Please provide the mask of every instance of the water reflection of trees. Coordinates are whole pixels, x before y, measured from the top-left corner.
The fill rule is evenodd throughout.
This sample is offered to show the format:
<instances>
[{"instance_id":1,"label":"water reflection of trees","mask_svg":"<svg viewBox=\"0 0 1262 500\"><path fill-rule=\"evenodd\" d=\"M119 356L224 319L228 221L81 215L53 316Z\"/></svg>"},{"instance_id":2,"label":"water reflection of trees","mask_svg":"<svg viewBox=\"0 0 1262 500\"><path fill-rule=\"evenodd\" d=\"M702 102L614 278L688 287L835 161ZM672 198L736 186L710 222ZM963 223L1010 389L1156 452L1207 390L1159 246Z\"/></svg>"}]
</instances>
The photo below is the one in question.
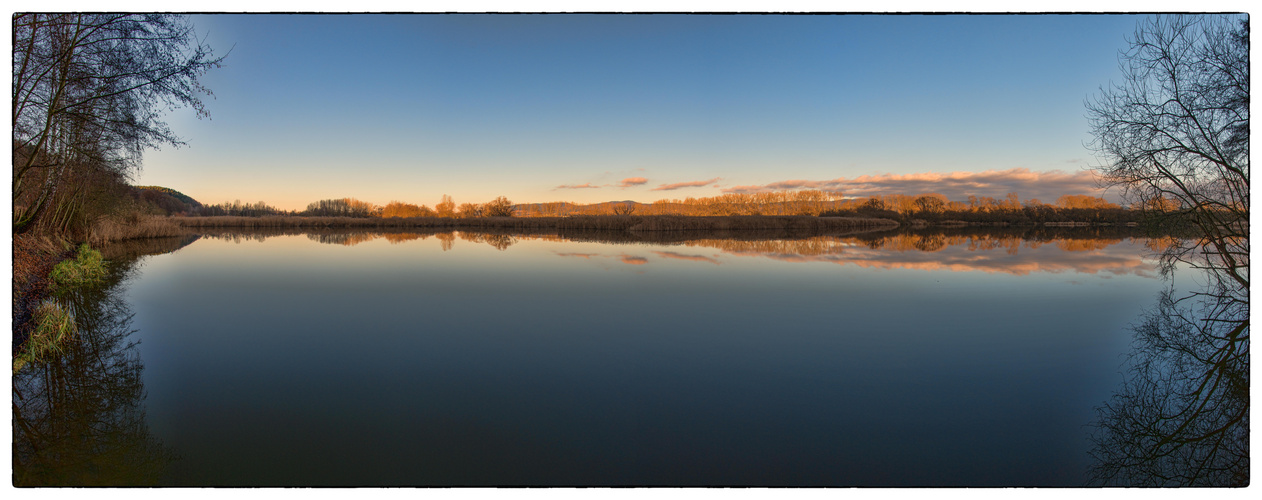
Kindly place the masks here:
<instances>
[{"instance_id":1,"label":"water reflection of trees","mask_svg":"<svg viewBox=\"0 0 1262 500\"><path fill-rule=\"evenodd\" d=\"M1156 307L1134 327L1134 347L1124 385L1099 412L1100 418L1093 438L1096 463L1092 471L1093 480L1104 485L1147 486L1206 485L1249 485L1248 409L1249 405L1248 304L1224 295L1208 295L1192 299L1191 305L1168 292L1163 293Z\"/></svg>"},{"instance_id":2,"label":"water reflection of trees","mask_svg":"<svg viewBox=\"0 0 1262 500\"><path fill-rule=\"evenodd\" d=\"M340 232L336 233L308 233L306 236L311 240L327 244L334 244L348 246L352 246L379 238L383 235L379 233L365 232Z\"/></svg>"},{"instance_id":3,"label":"water reflection of trees","mask_svg":"<svg viewBox=\"0 0 1262 500\"><path fill-rule=\"evenodd\" d=\"M1156 275L1157 265L1143 259L1123 243L1136 241L1152 247L1168 245L1168 238L1150 238L1138 229L1114 226L1068 228L1028 227L980 227L911 229L894 231L865 229L814 233L783 229L753 230L663 231L557 230L540 233L516 230L488 230L470 231L398 229L360 231L332 228L277 228L243 231L236 229L204 230L202 236L236 242L259 241L278 236L302 235L316 242L351 246L381 238L396 245L435 237L444 251L453 249L456 239L504 250L521 241L580 242L707 248L738 256L757 256L791 262L825 262L863 267L998 272L1021 275L1037 272L1074 272Z\"/></svg>"},{"instance_id":4,"label":"water reflection of trees","mask_svg":"<svg viewBox=\"0 0 1262 500\"><path fill-rule=\"evenodd\" d=\"M1148 241L1140 231L1127 229L1087 228L1055 230L1009 229L933 229L925 230L867 233L844 236L819 236L796 239L754 240L706 238L683 241L676 244L697 248L712 248L736 256L757 256L791 262L821 262L884 269L910 269L995 272L1022 275L1038 272L1063 272L1129 274L1155 276L1159 270L1155 261L1142 258L1128 242Z\"/></svg>"},{"instance_id":5,"label":"water reflection of trees","mask_svg":"<svg viewBox=\"0 0 1262 500\"><path fill-rule=\"evenodd\" d=\"M244 231L237 229L200 229L199 235L205 237L238 243L249 241L265 241L270 238L282 236L305 236L309 239L320 243L350 246L381 239L393 244L399 244L417 240L425 240L432 236L438 239L443 250L450 250L457 238L468 242L487 244L499 250L505 250L517 241L517 235L510 231L498 231L493 229L488 231L414 230L359 231L330 228L267 228Z\"/></svg>"},{"instance_id":6,"label":"water reflection of trees","mask_svg":"<svg viewBox=\"0 0 1262 500\"><path fill-rule=\"evenodd\" d=\"M441 249L444 251L450 251L453 247L455 237L452 232L436 233L436 237L440 242Z\"/></svg>"},{"instance_id":7,"label":"water reflection of trees","mask_svg":"<svg viewBox=\"0 0 1262 500\"><path fill-rule=\"evenodd\" d=\"M516 238L512 235L507 233L490 233L461 231L456 233L462 240L474 243L485 243L490 245L498 250L504 250L516 242Z\"/></svg>"},{"instance_id":8,"label":"water reflection of trees","mask_svg":"<svg viewBox=\"0 0 1262 500\"><path fill-rule=\"evenodd\" d=\"M1246 237L1222 245L1204 245L1201 252L1189 252L1185 243L1176 239L1156 239L1148 247L1160 253L1163 271L1171 281L1153 309L1143 315L1133 327L1133 350L1127 362L1124 382L1112 399L1099 409L1094 439L1092 480L1100 484L1136 486L1245 486L1249 484L1249 349L1248 258ZM1176 288L1177 265L1186 266L1195 283L1191 288ZM1231 248L1232 256L1223 257L1222 247Z\"/></svg>"},{"instance_id":9,"label":"water reflection of trees","mask_svg":"<svg viewBox=\"0 0 1262 500\"><path fill-rule=\"evenodd\" d=\"M72 486L155 485L172 456L147 430L143 403L145 395L141 375L143 367L134 343L130 341L132 313L120 294L126 277L134 268L134 261L114 261L109 278L99 287L63 293L56 298L67 305L75 317L79 333L58 358L29 364L13 375L13 480L15 486ZM177 248L186 242L168 239L167 244Z\"/></svg>"}]
</instances>

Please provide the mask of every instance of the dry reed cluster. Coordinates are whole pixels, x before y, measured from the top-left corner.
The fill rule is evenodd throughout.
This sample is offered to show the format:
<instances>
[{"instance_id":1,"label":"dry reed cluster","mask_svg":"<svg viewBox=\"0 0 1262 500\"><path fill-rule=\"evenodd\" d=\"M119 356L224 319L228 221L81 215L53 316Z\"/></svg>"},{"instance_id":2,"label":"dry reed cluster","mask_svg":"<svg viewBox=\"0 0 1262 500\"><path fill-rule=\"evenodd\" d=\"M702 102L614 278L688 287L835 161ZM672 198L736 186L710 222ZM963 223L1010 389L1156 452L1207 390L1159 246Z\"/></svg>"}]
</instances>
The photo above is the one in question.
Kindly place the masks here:
<instances>
[{"instance_id":1,"label":"dry reed cluster","mask_svg":"<svg viewBox=\"0 0 1262 500\"><path fill-rule=\"evenodd\" d=\"M179 236L188 233L181 226L168 217L150 216L146 217L142 216L123 221L107 218L97 222L92 226L88 241L95 246L107 242L132 239Z\"/></svg>"}]
</instances>

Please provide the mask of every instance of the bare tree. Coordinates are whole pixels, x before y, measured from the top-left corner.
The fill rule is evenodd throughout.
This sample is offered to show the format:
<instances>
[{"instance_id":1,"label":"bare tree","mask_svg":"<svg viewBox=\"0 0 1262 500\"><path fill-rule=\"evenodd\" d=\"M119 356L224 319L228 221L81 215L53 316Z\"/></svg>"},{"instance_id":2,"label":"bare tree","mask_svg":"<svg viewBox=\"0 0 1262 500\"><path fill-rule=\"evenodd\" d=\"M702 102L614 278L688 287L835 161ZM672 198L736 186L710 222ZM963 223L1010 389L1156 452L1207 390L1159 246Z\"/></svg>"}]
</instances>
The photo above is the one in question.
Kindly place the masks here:
<instances>
[{"instance_id":1,"label":"bare tree","mask_svg":"<svg viewBox=\"0 0 1262 500\"><path fill-rule=\"evenodd\" d=\"M164 144L181 145L180 141L161 119L166 108L185 106L195 109L199 116L207 116L200 96L211 94L197 79L223 59L214 57L211 49L196 39L187 17L156 14L16 14L13 18L13 82L12 91L14 232L25 232L55 204L62 205L53 213L64 219L82 201L83 185L100 177L92 172L109 173L115 181L126 178L138 168L142 150Z\"/></svg>"},{"instance_id":2,"label":"bare tree","mask_svg":"<svg viewBox=\"0 0 1262 500\"><path fill-rule=\"evenodd\" d=\"M505 197L499 196L493 200L482 205L481 210L482 215L488 217L509 217L513 216L514 211L512 202Z\"/></svg>"},{"instance_id":3,"label":"bare tree","mask_svg":"<svg viewBox=\"0 0 1262 500\"><path fill-rule=\"evenodd\" d=\"M634 202L627 202L625 203L620 203L611 205L612 210L615 215L631 215L635 211L636 207Z\"/></svg>"},{"instance_id":4,"label":"bare tree","mask_svg":"<svg viewBox=\"0 0 1262 500\"><path fill-rule=\"evenodd\" d=\"M1204 271L1204 286L1187 294L1166 290L1156 308L1134 328L1135 346L1124 387L1100 410L1093 453L1097 460L1092 479L1107 485L1248 485L1248 448L1249 324L1248 309L1249 111L1248 20L1238 16L1159 16L1141 23L1120 58L1125 80L1106 89L1087 105L1095 138L1091 145L1106 163L1098 168L1106 183L1121 188L1124 197L1136 207L1162 207L1152 212L1192 226L1191 237L1173 239L1160 255L1168 277L1178 262Z\"/></svg>"},{"instance_id":5,"label":"bare tree","mask_svg":"<svg viewBox=\"0 0 1262 500\"><path fill-rule=\"evenodd\" d=\"M1202 237L1167 254L1169 258L1209 267L1216 277L1229 280L1228 288L1248 290L1249 132L1249 21L1233 16L1159 16L1141 23L1130 42L1130 48L1121 55L1124 82L1108 88L1087 105L1095 139L1090 146L1106 161L1099 169L1106 183L1120 188L1129 202L1142 207L1163 199L1174 200L1181 208L1172 215L1193 222ZM1190 255L1195 248L1205 255Z\"/></svg>"},{"instance_id":6,"label":"bare tree","mask_svg":"<svg viewBox=\"0 0 1262 500\"><path fill-rule=\"evenodd\" d=\"M460 218L474 218L482 216L482 206L474 203L462 203L457 210L456 216Z\"/></svg>"}]
</instances>

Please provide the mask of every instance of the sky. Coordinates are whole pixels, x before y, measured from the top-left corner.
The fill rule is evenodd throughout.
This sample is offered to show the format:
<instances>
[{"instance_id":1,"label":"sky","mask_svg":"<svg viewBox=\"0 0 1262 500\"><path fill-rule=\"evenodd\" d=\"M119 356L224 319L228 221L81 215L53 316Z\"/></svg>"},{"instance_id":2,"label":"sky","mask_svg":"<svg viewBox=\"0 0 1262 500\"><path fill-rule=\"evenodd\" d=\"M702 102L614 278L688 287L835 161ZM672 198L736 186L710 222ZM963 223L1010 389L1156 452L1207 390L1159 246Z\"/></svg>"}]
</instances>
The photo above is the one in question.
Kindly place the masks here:
<instances>
[{"instance_id":1,"label":"sky","mask_svg":"<svg viewBox=\"0 0 1262 500\"><path fill-rule=\"evenodd\" d=\"M198 35L227 58L201 80L215 95L204 100L212 118L198 120L190 110L176 110L166 120L187 145L147 152L135 184L169 186L205 203L264 201L281 209L301 209L315 200L348 197L383 204L395 200L432 206L446 193L457 202L485 202L502 195L517 203L679 199L776 189L830 189L851 196L937 192L959 200L970 195L1000 197L1011 191L1050 203L1063 194L1100 194L1089 170L1095 164L1084 103L1120 74L1117 58L1139 15L193 15Z\"/></svg>"}]
</instances>

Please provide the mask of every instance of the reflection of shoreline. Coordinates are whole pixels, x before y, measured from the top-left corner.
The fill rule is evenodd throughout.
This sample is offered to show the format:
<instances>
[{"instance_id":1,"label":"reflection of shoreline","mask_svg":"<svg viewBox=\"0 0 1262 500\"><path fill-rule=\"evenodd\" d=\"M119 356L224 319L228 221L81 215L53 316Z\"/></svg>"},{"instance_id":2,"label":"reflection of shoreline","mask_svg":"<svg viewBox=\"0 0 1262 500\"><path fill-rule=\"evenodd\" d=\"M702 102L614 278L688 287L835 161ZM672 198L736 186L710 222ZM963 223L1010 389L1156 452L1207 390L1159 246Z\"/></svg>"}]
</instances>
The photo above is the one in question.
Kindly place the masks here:
<instances>
[{"instance_id":1,"label":"reflection of shoreline","mask_svg":"<svg viewBox=\"0 0 1262 500\"><path fill-rule=\"evenodd\" d=\"M153 486L161 483L162 477L174 459L172 452L150 434L145 418L143 364L132 338L132 311L124 299L127 280L141 256L175 251L193 241L196 237L154 239L109 246L111 269L103 284L64 291L56 295L74 315L77 331L74 339L66 343L54 358L31 362L13 375L13 485L19 487L42 486L76 487L89 486Z\"/></svg>"},{"instance_id":2,"label":"reflection of shoreline","mask_svg":"<svg viewBox=\"0 0 1262 500\"><path fill-rule=\"evenodd\" d=\"M1066 272L1157 277L1157 264L1142 257L1149 250L1157 251L1168 243L1162 238L1145 238L1139 231L1123 228L1025 229L932 229L918 231L853 231L840 234L795 236L782 231L726 231L639 233L596 231L570 231L558 233L442 231L369 231L322 229L219 230L203 232L206 237L235 241L262 240L276 236L303 235L315 242L351 246L380 239L396 245L436 237L444 251L453 249L458 240L506 250L519 241L586 242L675 246L718 250L720 254L662 250L653 252L657 258L720 265L719 255L767 258L785 262L821 262L877 269L909 269L935 271L1002 273L1016 275ZM635 258L636 266L651 263L652 259ZM585 259L595 256L617 257L621 255L584 254Z\"/></svg>"},{"instance_id":3,"label":"reflection of shoreline","mask_svg":"<svg viewBox=\"0 0 1262 500\"><path fill-rule=\"evenodd\" d=\"M1133 340L1122 385L1108 402L1097 408L1098 420L1094 423L1091 482L1103 486L1248 486L1250 482L1249 419L1250 382L1247 289L1205 288L1196 295L1176 295L1171 287L1162 293L1155 308L1146 311L1131 327Z\"/></svg>"}]
</instances>

